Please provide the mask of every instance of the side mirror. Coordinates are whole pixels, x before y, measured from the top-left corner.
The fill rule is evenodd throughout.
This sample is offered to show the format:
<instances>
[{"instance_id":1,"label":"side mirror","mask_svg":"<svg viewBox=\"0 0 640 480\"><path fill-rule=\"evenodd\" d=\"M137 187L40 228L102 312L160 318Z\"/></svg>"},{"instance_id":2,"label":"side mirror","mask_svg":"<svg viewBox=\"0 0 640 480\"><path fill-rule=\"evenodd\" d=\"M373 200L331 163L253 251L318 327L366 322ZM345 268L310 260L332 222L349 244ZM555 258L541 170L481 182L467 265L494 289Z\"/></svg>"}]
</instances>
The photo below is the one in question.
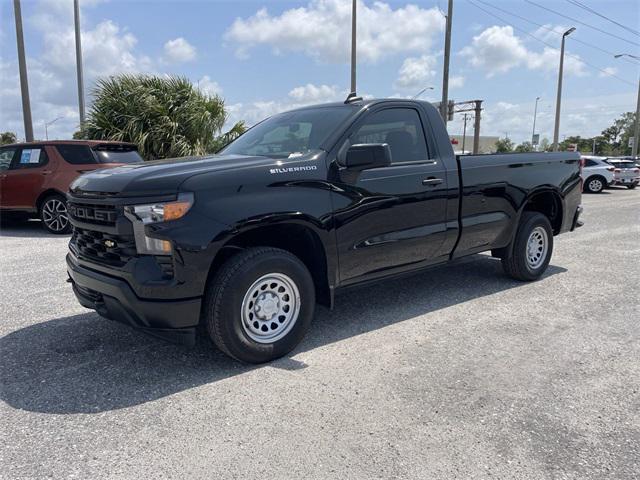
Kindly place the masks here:
<instances>
[{"instance_id":1,"label":"side mirror","mask_svg":"<svg viewBox=\"0 0 640 480\"><path fill-rule=\"evenodd\" d=\"M391 163L391 150L386 142L381 144L357 144L353 145L347 150L345 160L345 166L350 169L359 170L389 166Z\"/></svg>"}]
</instances>

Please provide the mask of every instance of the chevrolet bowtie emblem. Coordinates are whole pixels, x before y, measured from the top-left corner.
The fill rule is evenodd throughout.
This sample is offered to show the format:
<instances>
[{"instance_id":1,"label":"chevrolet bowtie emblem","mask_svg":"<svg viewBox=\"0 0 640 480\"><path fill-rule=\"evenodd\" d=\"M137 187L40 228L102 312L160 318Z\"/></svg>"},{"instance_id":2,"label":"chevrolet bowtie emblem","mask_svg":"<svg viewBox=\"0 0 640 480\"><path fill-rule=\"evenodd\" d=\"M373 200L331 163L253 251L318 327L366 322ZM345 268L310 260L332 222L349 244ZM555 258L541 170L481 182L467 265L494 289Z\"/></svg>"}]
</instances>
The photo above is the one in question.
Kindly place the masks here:
<instances>
[{"instance_id":1,"label":"chevrolet bowtie emblem","mask_svg":"<svg viewBox=\"0 0 640 480\"><path fill-rule=\"evenodd\" d=\"M108 248L112 248L116 246L116 242L112 240L108 239L103 241L104 245Z\"/></svg>"}]
</instances>

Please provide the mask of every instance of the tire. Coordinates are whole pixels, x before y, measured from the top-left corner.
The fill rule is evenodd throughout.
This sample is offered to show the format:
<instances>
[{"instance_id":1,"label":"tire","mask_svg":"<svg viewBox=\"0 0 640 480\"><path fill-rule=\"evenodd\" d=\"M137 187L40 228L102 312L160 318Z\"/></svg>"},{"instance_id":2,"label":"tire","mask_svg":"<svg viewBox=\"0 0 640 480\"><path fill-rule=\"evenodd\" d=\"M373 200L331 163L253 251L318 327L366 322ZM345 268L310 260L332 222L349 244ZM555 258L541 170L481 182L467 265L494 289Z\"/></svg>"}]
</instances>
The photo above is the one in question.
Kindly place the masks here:
<instances>
[{"instance_id":1,"label":"tire","mask_svg":"<svg viewBox=\"0 0 640 480\"><path fill-rule=\"evenodd\" d=\"M584 191L590 193L601 193L604 189L606 185L606 181L602 177L598 176L589 177L584 184Z\"/></svg>"},{"instance_id":2,"label":"tire","mask_svg":"<svg viewBox=\"0 0 640 480\"><path fill-rule=\"evenodd\" d=\"M633 183L635 184L628 185L628 189L632 190L636 188L637 186L637 184Z\"/></svg>"},{"instance_id":3,"label":"tire","mask_svg":"<svg viewBox=\"0 0 640 480\"><path fill-rule=\"evenodd\" d=\"M537 212L529 212L525 211L522 214L517 233L509 250L511 253L501 259L503 268L506 274L517 280L526 281L537 280L546 271L553 252L553 234L550 222L546 216Z\"/></svg>"},{"instance_id":4,"label":"tire","mask_svg":"<svg viewBox=\"0 0 640 480\"><path fill-rule=\"evenodd\" d=\"M221 351L238 360L249 363L264 363L286 355L297 346L309 329L314 314L315 302L315 288L311 275L305 265L295 256L284 250L268 247L254 247L243 251L228 259L210 281L206 291L202 320L212 341Z\"/></svg>"},{"instance_id":5,"label":"tire","mask_svg":"<svg viewBox=\"0 0 640 480\"><path fill-rule=\"evenodd\" d=\"M61 235L70 233L72 228L68 218L66 198L61 195L50 195L43 200L40 206L39 212L39 216L42 221L44 227L48 232Z\"/></svg>"}]
</instances>

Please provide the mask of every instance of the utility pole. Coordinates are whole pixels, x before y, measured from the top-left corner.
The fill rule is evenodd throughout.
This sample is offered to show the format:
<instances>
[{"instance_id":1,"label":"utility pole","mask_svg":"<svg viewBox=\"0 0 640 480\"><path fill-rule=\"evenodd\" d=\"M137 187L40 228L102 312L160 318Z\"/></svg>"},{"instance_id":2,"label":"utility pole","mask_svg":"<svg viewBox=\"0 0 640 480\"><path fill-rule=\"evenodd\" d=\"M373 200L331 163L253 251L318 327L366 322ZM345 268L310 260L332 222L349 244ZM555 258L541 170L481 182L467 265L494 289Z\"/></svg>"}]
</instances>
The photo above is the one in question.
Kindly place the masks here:
<instances>
[{"instance_id":1,"label":"utility pole","mask_svg":"<svg viewBox=\"0 0 640 480\"><path fill-rule=\"evenodd\" d=\"M351 50L351 93L356 93L356 22L357 0L352 0L352 27Z\"/></svg>"},{"instance_id":2,"label":"utility pole","mask_svg":"<svg viewBox=\"0 0 640 480\"><path fill-rule=\"evenodd\" d=\"M475 106L474 136L473 155L478 154L479 150L480 124L481 116L481 110L482 100L474 100Z\"/></svg>"},{"instance_id":3,"label":"utility pole","mask_svg":"<svg viewBox=\"0 0 640 480\"><path fill-rule=\"evenodd\" d=\"M85 113L84 90L82 57L81 38L79 4L79 0L74 0L74 12L75 34L76 59L77 69L77 79L78 95L79 107L80 129L82 132L85 121Z\"/></svg>"},{"instance_id":4,"label":"utility pole","mask_svg":"<svg viewBox=\"0 0 640 480\"><path fill-rule=\"evenodd\" d=\"M467 123L467 119L469 115L468 113L464 113L463 116L464 121L463 132L462 151L463 156L465 153L466 132Z\"/></svg>"},{"instance_id":5,"label":"utility pole","mask_svg":"<svg viewBox=\"0 0 640 480\"><path fill-rule=\"evenodd\" d=\"M532 147L534 147L535 131L536 124L537 110L538 100L539 102L540 97L536 97L534 111L533 123L532 136Z\"/></svg>"},{"instance_id":6,"label":"utility pole","mask_svg":"<svg viewBox=\"0 0 640 480\"><path fill-rule=\"evenodd\" d=\"M33 130L28 83L26 63L24 43L20 0L14 0L14 10L16 29L17 48L18 52L19 71L21 91L23 115L25 138L28 143L34 141Z\"/></svg>"},{"instance_id":7,"label":"utility pole","mask_svg":"<svg viewBox=\"0 0 640 480\"><path fill-rule=\"evenodd\" d=\"M639 79L637 103L635 120L634 137L634 141L632 147L632 156L635 157L638 155L638 145L640 142L640 81ZM627 54L620 54L613 56L617 59L626 56L634 59L640 61L640 57L635 55Z\"/></svg>"},{"instance_id":8,"label":"utility pole","mask_svg":"<svg viewBox=\"0 0 640 480\"><path fill-rule=\"evenodd\" d=\"M561 47L559 69L558 82L556 106L553 145L553 151L558 151L559 146L558 141L560 121L561 98L562 92L563 67L564 59L564 54L566 37L576 30L575 26L564 32L561 43Z\"/></svg>"},{"instance_id":9,"label":"utility pole","mask_svg":"<svg viewBox=\"0 0 640 480\"><path fill-rule=\"evenodd\" d=\"M45 122L45 139L48 140L48 126L52 125L54 123L62 118L63 117L58 117L53 120L49 122Z\"/></svg>"},{"instance_id":10,"label":"utility pole","mask_svg":"<svg viewBox=\"0 0 640 480\"><path fill-rule=\"evenodd\" d=\"M453 0L448 0L448 8L446 20L445 45L443 67L443 76L442 99L440 107L441 111L441 115L446 127L448 116L447 112L448 106L448 94L449 72L449 67L451 44L452 17L453 9Z\"/></svg>"}]
</instances>

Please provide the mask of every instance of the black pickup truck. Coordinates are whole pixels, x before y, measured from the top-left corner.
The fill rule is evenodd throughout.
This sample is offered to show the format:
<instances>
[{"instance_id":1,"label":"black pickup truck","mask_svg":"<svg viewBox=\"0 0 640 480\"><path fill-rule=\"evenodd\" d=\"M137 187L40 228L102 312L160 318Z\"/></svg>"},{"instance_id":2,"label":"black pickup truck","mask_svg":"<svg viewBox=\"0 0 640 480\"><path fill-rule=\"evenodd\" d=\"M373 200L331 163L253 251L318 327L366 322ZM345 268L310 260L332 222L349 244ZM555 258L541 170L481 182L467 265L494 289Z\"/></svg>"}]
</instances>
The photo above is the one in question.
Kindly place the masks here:
<instances>
[{"instance_id":1,"label":"black pickup truck","mask_svg":"<svg viewBox=\"0 0 640 480\"><path fill-rule=\"evenodd\" d=\"M549 153L455 156L442 120L433 105L417 100L358 100L308 107L276 115L253 127L215 156L158 161L95 171L79 177L71 186L67 205L73 230L67 262L70 283L80 303L106 317L179 343L193 344L197 331L204 329L221 350L241 361L261 363L287 354L300 342L311 323L316 302L331 306L337 289L411 272L487 250L500 259L508 276L528 282L542 276L552 256L553 237L580 226L581 198L580 162L578 153Z\"/></svg>"}]
</instances>

